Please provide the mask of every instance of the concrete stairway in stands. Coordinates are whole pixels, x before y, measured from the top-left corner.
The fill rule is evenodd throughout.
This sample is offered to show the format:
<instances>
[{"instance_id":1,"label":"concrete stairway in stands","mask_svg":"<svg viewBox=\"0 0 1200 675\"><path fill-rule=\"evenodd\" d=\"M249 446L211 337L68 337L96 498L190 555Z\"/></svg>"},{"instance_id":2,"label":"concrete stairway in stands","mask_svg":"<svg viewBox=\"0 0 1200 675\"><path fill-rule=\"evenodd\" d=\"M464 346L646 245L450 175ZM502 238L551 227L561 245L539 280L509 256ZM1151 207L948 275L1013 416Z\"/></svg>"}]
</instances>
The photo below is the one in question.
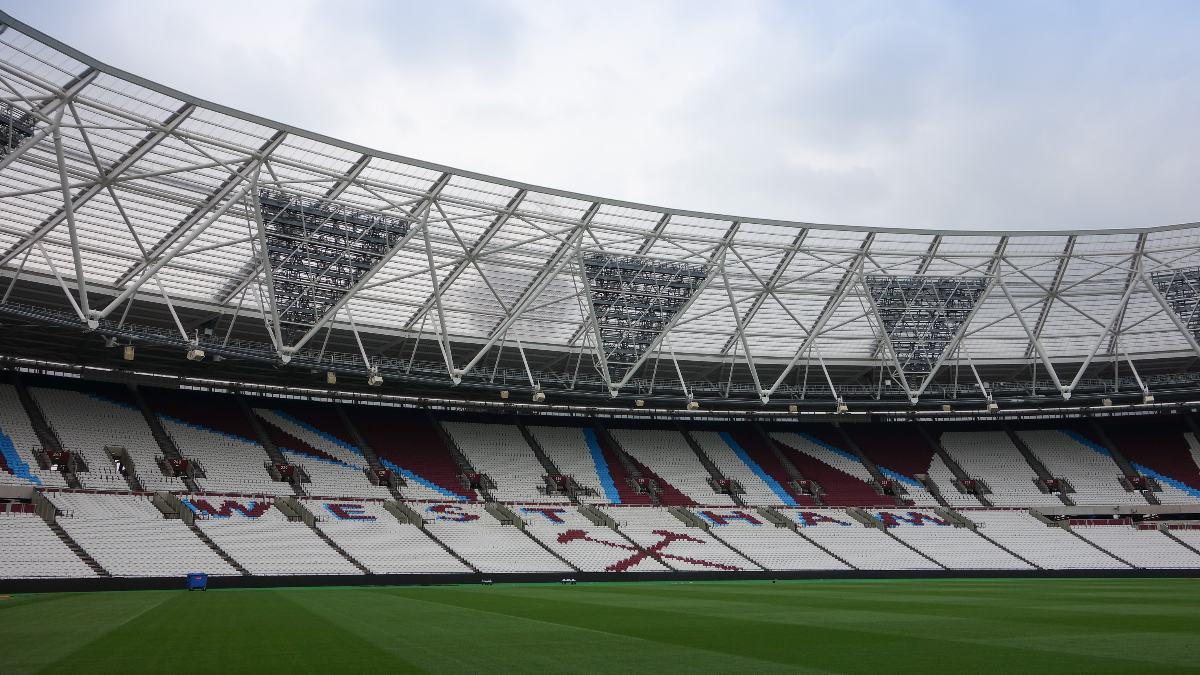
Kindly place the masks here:
<instances>
[{"instance_id":1,"label":"concrete stairway in stands","mask_svg":"<svg viewBox=\"0 0 1200 675\"><path fill-rule=\"evenodd\" d=\"M291 517L298 518L327 545L348 562L353 565L365 574L372 574L371 570L354 557L342 547L331 539L328 534L316 525L316 517L302 504L297 500L291 497L281 497L276 502L276 507Z\"/></svg>"},{"instance_id":2,"label":"concrete stairway in stands","mask_svg":"<svg viewBox=\"0 0 1200 675\"><path fill-rule=\"evenodd\" d=\"M926 429L924 425L919 422L914 422L920 434L934 451L937 456L941 458L943 462L957 480L962 481L971 478L945 449L937 438ZM984 506L993 507L993 504L983 495L976 493L973 496Z\"/></svg>"},{"instance_id":3,"label":"concrete stairway in stands","mask_svg":"<svg viewBox=\"0 0 1200 675\"><path fill-rule=\"evenodd\" d=\"M940 516L963 527L969 529L982 538L998 548L1036 569L1044 569L1043 567L1025 557L1018 554L998 541L989 536L984 532L972 521L963 515L956 512L949 508L940 508L935 510Z\"/></svg>"},{"instance_id":4,"label":"concrete stairway in stands","mask_svg":"<svg viewBox=\"0 0 1200 675\"><path fill-rule=\"evenodd\" d=\"M474 572L479 574L479 569L472 564L458 553L427 530L421 514L402 502L391 502L383 505L386 510L402 523L414 525L427 537L455 559Z\"/></svg>"},{"instance_id":5,"label":"concrete stairway in stands","mask_svg":"<svg viewBox=\"0 0 1200 675\"><path fill-rule=\"evenodd\" d=\"M636 463L632 461L627 453L617 440L599 420L594 420L593 425L595 432L616 455L628 475L636 479L644 477ZM646 493L653 505L658 506L662 504L656 491L648 489Z\"/></svg>"},{"instance_id":6,"label":"concrete stairway in stands","mask_svg":"<svg viewBox=\"0 0 1200 675\"><path fill-rule=\"evenodd\" d=\"M700 463L708 472L714 481L719 481L726 480L726 477L682 424L676 423L676 429L682 435L686 442L698 459ZM738 506L746 506L744 501L732 488L728 494L733 501Z\"/></svg>"},{"instance_id":7,"label":"concrete stairway in stands","mask_svg":"<svg viewBox=\"0 0 1200 675\"><path fill-rule=\"evenodd\" d=\"M131 384L129 387L143 417L151 431L152 435L166 459L183 459L183 455L171 436L167 433L160 420L150 408L140 388ZM184 475L179 477L189 492L200 492L199 487L189 475Z\"/></svg>"},{"instance_id":8,"label":"concrete stairway in stands","mask_svg":"<svg viewBox=\"0 0 1200 675\"><path fill-rule=\"evenodd\" d=\"M545 452L542 446L524 424L519 417L513 416L513 422L517 427L528 445L542 466L549 476L559 476L563 475L557 466ZM580 503L577 496L573 490L567 490L567 496L571 504L576 505Z\"/></svg>"},{"instance_id":9,"label":"concrete stairway in stands","mask_svg":"<svg viewBox=\"0 0 1200 675\"><path fill-rule=\"evenodd\" d=\"M1200 555L1200 549L1179 538L1168 529L1164 524L1160 524L1159 529L1162 533L1172 540L1181 545L1190 551L1199 555Z\"/></svg>"},{"instance_id":10,"label":"concrete stairway in stands","mask_svg":"<svg viewBox=\"0 0 1200 675\"><path fill-rule=\"evenodd\" d=\"M882 496L883 488L886 478L873 461L867 457L858 444L845 430L838 422L834 422L833 426L843 441L844 447L850 450L867 470L875 482L875 486ZM893 493L892 497L896 505L901 507L905 506L905 499Z\"/></svg>"},{"instance_id":11,"label":"concrete stairway in stands","mask_svg":"<svg viewBox=\"0 0 1200 675\"><path fill-rule=\"evenodd\" d=\"M565 558L527 530L525 521L505 505L498 503L488 504L487 510L495 517L502 522L507 522L516 527L532 541L551 555L576 572L581 572L580 568Z\"/></svg>"},{"instance_id":12,"label":"concrete stairway in stands","mask_svg":"<svg viewBox=\"0 0 1200 675\"><path fill-rule=\"evenodd\" d=\"M845 565L850 569L859 569L843 557L838 555L816 540L804 535L803 528L799 527L796 521L780 514L771 507L757 507L756 512L777 527L783 527L792 531L798 536L821 551Z\"/></svg>"},{"instance_id":13,"label":"concrete stairway in stands","mask_svg":"<svg viewBox=\"0 0 1200 675\"><path fill-rule=\"evenodd\" d=\"M258 417L253 411L248 403L241 394L234 394L235 399L247 422L254 431L256 438L274 464L290 464L266 431ZM306 493L301 484L298 471L289 484L296 495L304 496Z\"/></svg>"},{"instance_id":14,"label":"concrete stairway in stands","mask_svg":"<svg viewBox=\"0 0 1200 675\"><path fill-rule=\"evenodd\" d=\"M895 534L890 531L890 528L883 528L884 532L895 541L901 543L902 545L928 560L942 569L947 569L947 567L932 557L901 538L895 536Z\"/></svg>"},{"instance_id":15,"label":"concrete stairway in stands","mask_svg":"<svg viewBox=\"0 0 1200 675\"><path fill-rule=\"evenodd\" d=\"M766 568L726 539L722 537L712 527L700 520L697 524L711 537L719 543L730 549L745 559L760 570L766 570ZM692 526L697 526L689 523L685 520L685 524Z\"/></svg>"},{"instance_id":16,"label":"concrete stairway in stands","mask_svg":"<svg viewBox=\"0 0 1200 675\"><path fill-rule=\"evenodd\" d=\"M377 471L385 468L380 461L378 455L362 435L357 427L346 413L341 403L336 402L332 404L338 418L346 429L355 445L362 451L363 455L372 471ZM394 485L385 486L395 499L402 499L402 495Z\"/></svg>"},{"instance_id":17,"label":"concrete stairway in stands","mask_svg":"<svg viewBox=\"0 0 1200 675\"><path fill-rule=\"evenodd\" d=\"M752 422L754 433L758 434L765 444L784 468L790 480L796 484L806 480L804 476L786 454L780 449L778 444L772 436L757 422ZM811 497L818 506L824 506L825 502L820 494L812 494Z\"/></svg>"},{"instance_id":18,"label":"concrete stairway in stands","mask_svg":"<svg viewBox=\"0 0 1200 675\"><path fill-rule=\"evenodd\" d=\"M1094 419L1089 419L1090 425L1097 438L1118 466L1127 477L1141 477L1140 473L1136 470L1111 439L1101 425ZM1148 503L1156 505L1160 504L1160 500L1151 491L1147 490L1140 493ZM1195 426L1190 417L1185 415L1184 419L1191 426Z\"/></svg>"},{"instance_id":19,"label":"concrete stairway in stands","mask_svg":"<svg viewBox=\"0 0 1200 675\"><path fill-rule=\"evenodd\" d=\"M445 446L449 449L453 458L459 469L460 476L469 473L478 473L472 464L456 443L452 436L432 413L426 410L427 417ZM481 484L478 491L485 501L490 502L495 501L494 497L485 485Z\"/></svg>"},{"instance_id":20,"label":"concrete stairway in stands","mask_svg":"<svg viewBox=\"0 0 1200 675\"><path fill-rule=\"evenodd\" d=\"M99 576L104 577L111 577L112 575L106 570L88 553L56 522L52 521L47 522L49 527L64 544L90 568Z\"/></svg>"},{"instance_id":21,"label":"concrete stairway in stands","mask_svg":"<svg viewBox=\"0 0 1200 675\"><path fill-rule=\"evenodd\" d=\"M215 553L235 569L243 576L251 576L251 573L237 561L217 545L205 532L195 525L194 520L185 521L189 529Z\"/></svg>"},{"instance_id":22,"label":"concrete stairway in stands","mask_svg":"<svg viewBox=\"0 0 1200 675\"><path fill-rule=\"evenodd\" d=\"M1122 563L1132 568L1138 569L1138 566L1134 565L1128 561L1085 537L1084 537L1072 528L1066 527L1065 529L1080 540L1091 546L1097 550Z\"/></svg>"},{"instance_id":23,"label":"concrete stairway in stands","mask_svg":"<svg viewBox=\"0 0 1200 675\"><path fill-rule=\"evenodd\" d=\"M1032 451L1021 437L1011 429L1010 425L1004 424L1003 429L1013 444L1021 454L1040 480L1047 481L1055 478L1037 456ZM1066 493L1061 491L1055 494L1065 505L1072 506L1075 504Z\"/></svg>"},{"instance_id":24,"label":"concrete stairway in stands","mask_svg":"<svg viewBox=\"0 0 1200 675\"><path fill-rule=\"evenodd\" d=\"M16 390L21 404L27 416L36 435L44 450L63 451L64 448L58 436L48 422L41 409L18 374L10 370L10 379ZM79 489L83 487L73 470L69 469L61 472L69 488Z\"/></svg>"}]
</instances>

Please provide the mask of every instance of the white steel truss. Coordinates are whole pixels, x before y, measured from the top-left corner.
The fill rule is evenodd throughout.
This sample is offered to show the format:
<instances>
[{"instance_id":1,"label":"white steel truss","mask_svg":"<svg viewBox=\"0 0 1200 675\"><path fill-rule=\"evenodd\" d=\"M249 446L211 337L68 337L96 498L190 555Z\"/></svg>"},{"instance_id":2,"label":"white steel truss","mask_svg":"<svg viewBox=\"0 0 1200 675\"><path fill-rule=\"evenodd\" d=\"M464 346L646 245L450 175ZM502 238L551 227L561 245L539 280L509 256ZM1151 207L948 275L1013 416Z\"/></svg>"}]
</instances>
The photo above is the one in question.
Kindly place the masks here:
<instances>
[{"instance_id":1,"label":"white steel truss","mask_svg":"<svg viewBox=\"0 0 1200 675\"><path fill-rule=\"evenodd\" d=\"M1100 367L1137 371L1146 385L1192 377L1190 359L1200 355L1200 225L1073 232L966 232L844 227L716 215L621 202L485 176L346 143L212 104L109 67L0 12L0 207L1 314L165 345L186 341L227 357L357 369L447 386L503 383L508 365L520 361L509 380L603 396L656 392L762 401L881 394L884 378L899 381L898 400L953 398L969 391L1056 393L1064 397L1102 389ZM634 348L618 348L610 324L620 297L597 298L597 268L637 259L653 267L705 270L645 327ZM904 279L924 288L947 279L972 280L974 301L947 320L945 303L920 308L939 329L919 355L897 341L907 319L890 320L871 279ZM196 315L228 319L223 336L200 335ZM125 319L133 303L159 318L154 326ZM658 372L663 358L681 380L677 387ZM287 219L307 225L284 232Z\"/></svg>"}]
</instances>

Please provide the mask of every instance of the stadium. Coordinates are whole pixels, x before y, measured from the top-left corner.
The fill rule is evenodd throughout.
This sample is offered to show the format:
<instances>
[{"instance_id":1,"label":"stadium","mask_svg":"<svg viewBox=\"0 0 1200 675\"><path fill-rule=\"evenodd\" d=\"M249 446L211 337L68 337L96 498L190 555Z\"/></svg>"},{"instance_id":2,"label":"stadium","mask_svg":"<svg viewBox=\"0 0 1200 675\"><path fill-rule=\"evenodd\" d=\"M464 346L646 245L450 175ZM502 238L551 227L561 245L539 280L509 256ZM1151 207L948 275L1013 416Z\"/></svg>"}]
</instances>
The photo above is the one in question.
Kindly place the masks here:
<instances>
[{"instance_id":1,"label":"stadium","mask_svg":"<svg viewBox=\"0 0 1200 675\"><path fill-rule=\"evenodd\" d=\"M1101 230L991 232L834 226L712 214L635 204L500 179L362 147L214 104L108 66L0 12L0 565L1 671L448 670L488 666L504 671L757 670L1020 669L1106 672L1194 668L1200 554L1200 224Z\"/></svg>"}]
</instances>

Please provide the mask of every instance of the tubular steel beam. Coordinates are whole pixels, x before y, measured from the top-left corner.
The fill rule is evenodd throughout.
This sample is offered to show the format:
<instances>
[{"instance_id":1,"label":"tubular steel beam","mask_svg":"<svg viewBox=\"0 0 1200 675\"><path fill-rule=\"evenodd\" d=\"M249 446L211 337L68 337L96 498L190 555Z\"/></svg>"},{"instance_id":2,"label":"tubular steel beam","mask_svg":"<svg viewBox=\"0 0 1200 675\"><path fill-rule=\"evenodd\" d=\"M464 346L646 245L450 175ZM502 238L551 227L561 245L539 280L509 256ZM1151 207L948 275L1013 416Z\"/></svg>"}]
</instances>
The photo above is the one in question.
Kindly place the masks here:
<instances>
[{"instance_id":1,"label":"tubular steel beam","mask_svg":"<svg viewBox=\"0 0 1200 675\"><path fill-rule=\"evenodd\" d=\"M199 205L182 221L174 227L149 249L147 261L139 262L128 269L113 283L117 287L124 286L145 270L150 261L158 259L177 241L196 225L201 222L221 204L238 185L246 182L262 163L283 141L287 136L286 132L278 131L257 150L256 157L246 162L235 172L228 177L204 202ZM227 204L226 209L231 205Z\"/></svg>"},{"instance_id":2,"label":"tubular steel beam","mask_svg":"<svg viewBox=\"0 0 1200 675\"><path fill-rule=\"evenodd\" d=\"M162 124L161 128L153 131L136 144L98 181L78 193L53 214L49 217L22 241L11 248L0 260L0 266L4 265L34 243L40 240L48 233L68 218L68 211L75 212L79 210L92 198L104 190L107 184L120 176L141 159L171 133L195 111L196 107L189 104L182 107Z\"/></svg>"}]
</instances>

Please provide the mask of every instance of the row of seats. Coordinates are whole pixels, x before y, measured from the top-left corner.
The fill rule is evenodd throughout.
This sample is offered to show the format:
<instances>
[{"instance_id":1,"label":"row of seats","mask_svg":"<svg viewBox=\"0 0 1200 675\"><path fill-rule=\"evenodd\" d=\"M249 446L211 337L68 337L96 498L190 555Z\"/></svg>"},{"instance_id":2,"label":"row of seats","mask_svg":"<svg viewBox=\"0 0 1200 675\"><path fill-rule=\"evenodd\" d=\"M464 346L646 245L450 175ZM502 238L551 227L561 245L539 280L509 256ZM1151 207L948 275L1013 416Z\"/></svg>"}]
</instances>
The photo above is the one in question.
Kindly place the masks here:
<instances>
[{"instance_id":1,"label":"row of seats","mask_svg":"<svg viewBox=\"0 0 1200 675\"><path fill-rule=\"evenodd\" d=\"M712 476L680 432L672 430L626 429L613 428L610 432L624 450L638 462L687 498L689 503L713 505L734 505L729 495L717 492L709 482ZM664 503L671 503L670 499L663 499Z\"/></svg>"},{"instance_id":2,"label":"row of seats","mask_svg":"<svg viewBox=\"0 0 1200 675\"><path fill-rule=\"evenodd\" d=\"M542 501L556 503L566 503L567 499L559 495L547 495L537 489L545 484L542 478L547 472L515 424L483 424L468 422L444 422L443 426L475 470L490 477L496 485L490 489L492 496L501 501Z\"/></svg>"},{"instance_id":3,"label":"row of seats","mask_svg":"<svg viewBox=\"0 0 1200 675\"><path fill-rule=\"evenodd\" d=\"M342 442L282 412L260 408L253 411L264 422L269 434L289 464L301 466L311 481L303 486L308 494L335 496L349 495L390 500L391 494L385 486L371 484L367 476L368 462L360 450Z\"/></svg>"},{"instance_id":4,"label":"row of seats","mask_svg":"<svg viewBox=\"0 0 1200 675\"><path fill-rule=\"evenodd\" d=\"M40 469L32 449L42 446L22 405L16 387L9 384L0 383L0 453L4 459L3 468L0 472L0 484L33 485L52 487L66 487L66 481L60 472Z\"/></svg>"},{"instance_id":5,"label":"row of seats","mask_svg":"<svg viewBox=\"0 0 1200 675\"><path fill-rule=\"evenodd\" d=\"M567 507L551 507L544 505L518 505L510 507L524 523L525 531L556 555L582 571L593 572L659 572L670 571L660 561L643 551L621 533L603 525L598 525L575 509Z\"/></svg>"},{"instance_id":6,"label":"row of seats","mask_svg":"<svg viewBox=\"0 0 1200 675\"><path fill-rule=\"evenodd\" d=\"M586 427L530 427L530 431L553 463L590 492L582 501L596 503L650 503L650 497L633 487L626 468L657 481L662 504L734 506L734 500L714 489L702 458L710 459L719 473L740 483L746 504L787 506L812 503L810 498L796 492L781 462L788 461L824 489L823 502L830 506L893 506L894 499L871 488L872 474L852 446L902 488L902 500L920 508L940 503L926 485L936 486L944 503L959 509L981 505L976 496L960 492L948 461L988 486L987 502L1000 507L1055 506L1061 498L1041 490L1036 472L1005 430L936 432L945 455L936 452L913 425L848 425L836 433L830 425L807 425L807 431L772 431L781 458L766 456L740 432L690 431L700 456L677 430L612 428L612 435L627 454L623 455ZM440 423L475 467L496 480L495 496L504 501L565 502L563 496L542 494L544 468L515 425L457 421L439 422L410 410L346 405L346 415L370 441L383 463L406 479L401 495L409 499L470 499L479 497L462 485L453 455L437 431ZM1128 457L1131 468L1159 484L1158 500L1167 503L1200 503L1200 444L1185 423L1163 415L1142 438L1119 420L1109 422L1112 441L1066 423L1059 429L1017 429L1016 435L1053 477L1066 478L1074 489L1065 496L1081 505L1139 504L1147 498L1122 486L1122 471L1106 442ZM105 448L124 449L130 470L146 490L184 491L181 479L163 475L155 460L162 454L138 407L123 389L76 383L76 388L31 385L30 394L66 448L78 454L89 467L77 476L88 489L124 490L129 485ZM291 495L291 486L272 479L264 465L270 458L232 395L147 389L146 399L177 447L205 470L196 483L205 491ZM366 454L350 441L331 405L275 401L253 410L288 462L302 465L312 479L309 494L388 498L392 492L368 482ZM32 449L40 445L13 386L0 384L0 483L65 487L62 474L38 468Z\"/></svg>"},{"instance_id":7,"label":"row of seats","mask_svg":"<svg viewBox=\"0 0 1200 675\"><path fill-rule=\"evenodd\" d=\"M418 412L394 408L367 406L346 406L344 410L350 421L378 456L383 465L401 474L408 481L401 493L408 499L480 499L479 495L463 485L459 478L460 470L432 420Z\"/></svg>"},{"instance_id":8,"label":"row of seats","mask_svg":"<svg viewBox=\"0 0 1200 675\"><path fill-rule=\"evenodd\" d=\"M848 565L791 529L772 522L761 513L750 509L714 509L694 508L693 513L709 525L709 530L723 541L760 566L772 570L839 570L850 569Z\"/></svg>"},{"instance_id":9,"label":"row of seats","mask_svg":"<svg viewBox=\"0 0 1200 675\"><path fill-rule=\"evenodd\" d=\"M1110 569L1129 568L1126 564L1064 528L1043 522L1026 511L1014 510L972 510L960 512L976 525L979 533L1039 567L1055 570L1078 569Z\"/></svg>"},{"instance_id":10,"label":"row of seats","mask_svg":"<svg viewBox=\"0 0 1200 675\"><path fill-rule=\"evenodd\" d=\"M33 514L0 512L0 578L12 579L63 578L94 578L97 574L69 548L39 516Z\"/></svg>"},{"instance_id":11,"label":"row of seats","mask_svg":"<svg viewBox=\"0 0 1200 675\"><path fill-rule=\"evenodd\" d=\"M335 543L372 572L378 574L464 573L472 571L447 551L420 528L411 524L402 524L378 502L360 501L304 500L304 506L318 517L317 527Z\"/></svg>"},{"instance_id":12,"label":"row of seats","mask_svg":"<svg viewBox=\"0 0 1200 675\"><path fill-rule=\"evenodd\" d=\"M499 522L481 504L462 504L458 505L426 505L422 509L428 531L478 570L485 573L518 572L572 572L572 568L522 532L520 527Z\"/></svg>"},{"instance_id":13,"label":"row of seats","mask_svg":"<svg viewBox=\"0 0 1200 675\"><path fill-rule=\"evenodd\" d=\"M105 569L114 576L149 576L178 577L191 572L204 572L216 576L233 576L239 573L201 540L179 519L165 519L147 496L50 492L48 496L56 507L68 514L57 519L58 524Z\"/></svg>"},{"instance_id":14,"label":"row of seats","mask_svg":"<svg viewBox=\"0 0 1200 675\"><path fill-rule=\"evenodd\" d=\"M1054 494L1042 492L1037 484L1038 476L1009 437L1004 431L963 432L954 431L941 434L941 444L970 478L983 480L991 491L986 497L993 505L1005 507L1028 506L1060 506L1064 503Z\"/></svg>"},{"instance_id":15,"label":"row of seats","mask_svg":"<svg viewBox=\"0 0 1200 675\"><path fill-rule=\"evenodd\" d=\"M145 490L183 491L184 486L179 477L165 476L155 460L163 454L139 410L99 396L71 390L39 387L31 387L30 392L63 445L83 458L90 470L77 474L83 487L98 489L123 490L129 487L124 476L116 471L113 460L106 448L123 448L133 464L124 469L135 474Z\"/></svg>"},{"instance_id":16,"label":"row of seats","mask_svg":"<svg viewBox=\"0 0 1200 675\"><path fill-rule=\"evenodd\" d=\"M889 534L947 569L1033 569L1033 566L966 527L956 527L953 521L930 510L913 509L902 511L878 511L871 514L885 525Z\"/></svg>"},{"instance_id":17,"label":"row of seats","mask_svg":"<svg viewBox=\"0 0 1200 675\"><path fill-rule=\"evenodd\" d=\"M232 510L229 516L215 515L198 510L196 524L212 541L253 575L323 575L362 574L360 570L329 546L303 522L291 521L275 506L256 510L257 502L244 500L230 500L241 508ZM247 511L256 515L246 516Z\"/></svg>"},{"instance_id":18,"label":"row of seats","mask_svg":"<svg viewBox=\"0 0 1200 675\"><path fill-rule=\"evenodd\" d=\"M572 506L530 503L507 506L517 520L503 523L481 503L402 503L386 508L384 501L312 499L300 501L316 518L316 528L373 574L488 572L650 571L819 570L920 570L953 569L1001 570L1054 569L1200 568L1199 531L1181 530L1168 534L1121 525L1063 527L1043 521L1025 511L976 509L954 516L925 509L876 509L855 514L842 509L694 507L688 512L659 507L601 506L590 518ZM49 491L44 494L59 510L58 524L113 576L180 576L193 570L228 576L239 573L179 519L167 519L146 495ZM196 526L224 552L253 575L358 574L362 572L301 521L290 521L269 498L184 497L196 516ZM0 574L6 578L86 577L95 575L37 515L1 513L0 524ZM400 522L396 508L419 515L424 527Z\"/></svg>"},{"instance_id":19,"label":"row of seats","mask_svg":"<svg viewBox=\"0 0 1200 675\"><path fill-rule=\"evenodd\" d=\"M974 496L960 492L954 483L954 476L943 460L928 443L918 429L910 425L846 425L842 427L847 437L855 443L867 459L875 464L883 475L901 484L905 491L905 497L917 505L937 505L937 500L927 485L932 485L949 506L976 506L980 504ZM924 474L924 483L917 477Z\"/></svg>"},{"instance_id":20,"label":"row of seats","mask_svg":"<svg viewBox=\"0 0 1200 675\"><path fill-rule=\"evenodd\" d=\"M744 490L739 496L745 504L766 506L779 505L791 505L796 503L785 487L786 481L782 484L767 473L728 432L698 431L691 434L697 444L725 478L737 481Z\"/></svg>"},{"instance_id":21,"label":"row of seats","mask_svg":"<svg viewBox=\"0 0 1200 675\"><path fill-rule=\"evenodd\" d=\"M1143 504L1147 501L1139 493L1126 491L1121 482L1121 469L1113 460L1109 451L1091 442L1079 434L1060 430L1029 430L1016 433L1054 478L1066 478L1075 492L1067 494L1072 502L1078 505Z\"/></svg>"},{"instance_id":22,"label":"row of seats","mask_svg":"<svg viewBox=\"0 0 1200 675\"><path fill-rule=\"evenodd\" d=\"M611 467L598 444L594 447L590 446L584 432L576 427L557 427L529 426L528 430L550 460L562 475L569 476L589 494L580 495L580 501L587 503L621 502L620 479L615 476L615 467Z\"/></svg>"},{"instance_id":23,"label":"row of seats","mask_svg":"<svg viewBox=\"0 0 1200 675\"><path fill-rule=\"evenodd\" d=\"M1200 555L1182 545L1164 533L1157 530L1141 530L1126 526L1114 526L1107 525L1078 527L1074 530L1082 537L1108 551L1134 566L1146 568L1156 568L1191 569L1200 568Z\"/></svg>"},{"instance_id":24,"label":"row of seats","mask_svg":"<svg viewBox=\"0 0 1200 675\"><path fill-rule=\"evenodd\" d=\"M876 491L869 483L873 478L866 468L856 457L826 440L807 433L784 432L771 434L773 438L807 479L816 481L824 491L823 498L826 504L840 506L886 506L895 504L893 499Z\"/></svg>"}]
</instances>

